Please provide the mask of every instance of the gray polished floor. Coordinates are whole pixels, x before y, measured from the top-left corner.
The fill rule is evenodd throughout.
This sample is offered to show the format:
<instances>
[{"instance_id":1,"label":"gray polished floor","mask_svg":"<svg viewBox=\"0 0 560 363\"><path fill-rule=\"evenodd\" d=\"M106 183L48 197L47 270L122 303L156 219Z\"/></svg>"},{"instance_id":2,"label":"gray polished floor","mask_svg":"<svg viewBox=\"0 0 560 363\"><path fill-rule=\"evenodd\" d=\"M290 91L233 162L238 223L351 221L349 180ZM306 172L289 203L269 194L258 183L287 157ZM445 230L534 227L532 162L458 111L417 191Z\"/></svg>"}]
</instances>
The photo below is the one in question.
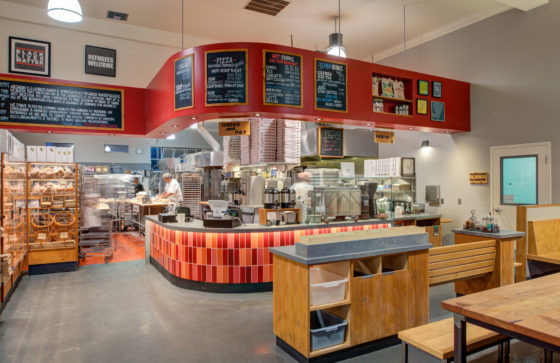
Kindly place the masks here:
<instances>
[{"instance_id":1,"label":"gray polished floor","mask_svg":"<svg viewBox=\"0 0 560 363\"><path fill-rule=\"evenodd\" d=\"M0 317L0 362L65 362L117 362L121 363L138 362L288 362L294 361L285 352L276 347L272 327L272 293L244 294L213 294L190 291L173 286L151 266L142 261L80 267L77 272L24 277L8 305ZM431 320L450 316L439 307L439 302L453 295L452 284L430 289ZM400 362L400 348L396 346L348 360L352 362ZM512 346L513 362L539 362L540 350L516 341ZM497 353L493 349L470 358L475 362L495 362Z\"/></svg>"}]
</instances>

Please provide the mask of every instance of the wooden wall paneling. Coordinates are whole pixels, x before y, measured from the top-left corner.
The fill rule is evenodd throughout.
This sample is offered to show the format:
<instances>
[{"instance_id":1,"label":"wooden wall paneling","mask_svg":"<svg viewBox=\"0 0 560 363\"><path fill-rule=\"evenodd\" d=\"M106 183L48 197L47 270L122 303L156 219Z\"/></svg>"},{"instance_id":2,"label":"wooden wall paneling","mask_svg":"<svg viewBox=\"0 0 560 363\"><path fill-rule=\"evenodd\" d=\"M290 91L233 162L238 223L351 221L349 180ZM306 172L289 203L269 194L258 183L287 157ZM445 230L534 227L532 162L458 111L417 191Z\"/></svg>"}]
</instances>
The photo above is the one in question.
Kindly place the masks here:
<instances>
[{"instance_id":1,"label":"wooden wall paneling","mask_svg":"<svg viewBox=\"0 0 560 363\"><path fill-rule=\"evenodd\" d=\"M283 257L275 255L273 267L274 284L273 295L273 326L274 334L305 356L309 356L310 348L309 275L309 271L308 267Z\"/></svg>"},{"instance_id":2,"label":"wooden wall paneling","mask_svg":"<svg viewBox=\"0 0 560 363\"><path fill-rule=\"evenodd\" d=\"M415 252L410 252L408 258L408 268L410 279L410 289L408 311L408 328L410 328L429 323L429 295L428 272L428 251L417 251Z\"/></svg>"}]
</instances>

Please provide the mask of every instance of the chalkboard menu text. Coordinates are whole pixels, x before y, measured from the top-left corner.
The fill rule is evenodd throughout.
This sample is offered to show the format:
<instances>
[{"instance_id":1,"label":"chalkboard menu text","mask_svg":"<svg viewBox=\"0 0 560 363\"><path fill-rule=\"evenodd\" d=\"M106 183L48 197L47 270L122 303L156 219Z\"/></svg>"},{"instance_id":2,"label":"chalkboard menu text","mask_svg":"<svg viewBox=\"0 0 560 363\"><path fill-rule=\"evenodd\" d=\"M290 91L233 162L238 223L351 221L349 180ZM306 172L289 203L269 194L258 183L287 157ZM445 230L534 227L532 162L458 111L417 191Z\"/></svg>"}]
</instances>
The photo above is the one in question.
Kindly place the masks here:
<instances>
[{"instance_id":1,"label":"chalkboard menu text","mask_svg":"<svg viewBox=\"0 0 560 363\"><path fill-rule=\"evenodd\" d=\"M292 54L276 51L264 50L264 104L267 105L277 106L302 107L302 59L301 55Z\"/></svg>"},{"instance_id":2,"label":"chalkboard menu text","mask_svg":"<svg viewBox=\"0 0 560 363\"><path fill-rule=\"evenodd\" d=\"M120 131L124 130L124 121L122 105L124 90L98 87L94 88L43 82L38 82L0 77L0 124L55 127L64 127L98 129Z\"/></svg>"},{"instance_id":3,"label":"chalkboard menu text","mask_svg":"<svg viewBox=\"0 0 560 363\"><path fill-rule=\"evenodd\" d=\"M175 104L175 111L191 108L193 107L193 99L194 95L193 88L193 54L175 60L174 69L174 84L175 88L174 92Z\"/></svg>"},{"instance_id":4,"label":"chalkboard menu text","mask_svg":"<svg viewBox=\"0 0 560 363\"><path fill-rule=\"evenodd\" d=\"M319 127L319 136L318 140L319 146L319 157L344 158L343 145L343 135L344 129L340 128L323 127Z\"/></svg>"},{"instance_id":5,"label":"chalkboard menu text","mask_svg":"<svg viewBox=\"0 0 560 363\"><path fill-rule=\"evenodd\" d=\"M248 92L247 83L248 75L247 50L220 50L218 51L207 51L205 56L206 58L206 98L205 103L207 106L212 105L248 105Z\"/></svg>"},{"instance_id":6,"label":"chalkboard menu text","mask_svg":"<svg viewBox=\"0 0 560 363\"><path fill-rule=\"evenodd\" d=\"M318 59L315 59L315 109L340 112L347 112L347 68L346 64Z\"/></svg>"}]
</instances>

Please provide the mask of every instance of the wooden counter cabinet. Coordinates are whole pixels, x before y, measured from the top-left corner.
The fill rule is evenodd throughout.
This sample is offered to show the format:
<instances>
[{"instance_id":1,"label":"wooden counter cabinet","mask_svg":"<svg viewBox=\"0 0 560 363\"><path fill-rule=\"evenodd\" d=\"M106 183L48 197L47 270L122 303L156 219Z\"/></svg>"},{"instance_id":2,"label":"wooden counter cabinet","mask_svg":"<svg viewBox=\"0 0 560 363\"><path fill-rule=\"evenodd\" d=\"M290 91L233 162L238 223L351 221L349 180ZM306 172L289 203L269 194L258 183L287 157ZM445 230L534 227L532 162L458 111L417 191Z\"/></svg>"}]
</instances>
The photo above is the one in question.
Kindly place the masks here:
<instances>
[{"instance_id":1,"label":"wooden counter cabinet","mask_svg":"<svg viewBox=\"0 0 560 363\"><path fill-rule=\"evenodd\" d=\"M428 249L418 251L333 262L316 265L306 265L278 255L274 256L274 334L282 341L308 359L361 344L392 336L402 330L428 323ZM310 340L310 314L317 310L325 310L347 321L347 325L344 341L340 344L312 352ZM348 279L343 299L327 304L316 306L311 306L311 283L310 272L315 268L330 271Z\"/></svg>"}]
</instances>

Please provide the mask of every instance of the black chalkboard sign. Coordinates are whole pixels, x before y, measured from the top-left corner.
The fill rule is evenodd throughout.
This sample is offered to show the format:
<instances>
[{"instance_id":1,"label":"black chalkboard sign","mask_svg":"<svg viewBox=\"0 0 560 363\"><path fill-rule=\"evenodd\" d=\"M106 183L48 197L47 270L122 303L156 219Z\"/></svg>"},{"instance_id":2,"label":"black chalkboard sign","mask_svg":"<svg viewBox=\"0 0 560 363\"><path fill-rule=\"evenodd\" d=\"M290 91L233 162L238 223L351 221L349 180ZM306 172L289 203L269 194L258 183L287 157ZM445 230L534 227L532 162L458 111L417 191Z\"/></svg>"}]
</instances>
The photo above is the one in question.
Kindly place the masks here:
<instances>
[{"instance_id":1,"label":"black chalkboard sign","mask_svg":"<svg viewBox=\"0 0 560 363\"><path fill-rule=\"evenodd\" d=\"M302 107L302 92L301 63L302 59L301 55L292 54L276 51L264 50L264 104L267 105L277 106Z\"/></svg>"},{"instance_id":2,"label":"black chalkboard sign","mask_svg":"<svg viewBox=\"0 0 560 363\"><path fill-rule=\"evenodd\" d=\"M219 51L206 51L206 99L205 103L207 106L216 105L248 105L248 96L247 79L248 75L247 50L221 50Z\"/></svg>"},{"instance_id":3,"label":"black chalkboard sign","mask_svg":"<svg viewBox=\"0 0 560 363\"><path fill-rule=\"evenodd\" d=\"M346 64L318 59L315 59L315 109L340 112L347 112L347 68Z\"/></svg>"},{"instance_id":4,"label":"black chalkboard sign","mask_svg":"<svg viewBox=\"0 0 560 363\"><path fill-rule=\"evenodd\" d=\"M319 136L318 140L319 150L319 157L344 158L343 147L343 135L344 129L340 128L323 127L319 127Z\"/></svg>"},{"instance_id":5,"label":"black chalkboard sign","mask_svg":"<svg viewBox=\"0 0 560 363\"><path fill-rule=\"evenodd\" d=\"M175 104L175 111L191 108L193 107L193 60L194 58L192 54L175 60L174 68Z\"/></svg>"},{"instance_id":6,"label":"black chalkboard sign","mask_svg":"<svg viewBox=\"0 0 560 363\"><path fill-rule=\"evenodd\" d=\"M34 126L67 127L77 128L100 129L119 131L124 130L124 120L122 106L123 90L97 87L95 88L74 86L45 82L37 82L0 77L0 124L12 124Z\"/></svg>"}]
</instances>

